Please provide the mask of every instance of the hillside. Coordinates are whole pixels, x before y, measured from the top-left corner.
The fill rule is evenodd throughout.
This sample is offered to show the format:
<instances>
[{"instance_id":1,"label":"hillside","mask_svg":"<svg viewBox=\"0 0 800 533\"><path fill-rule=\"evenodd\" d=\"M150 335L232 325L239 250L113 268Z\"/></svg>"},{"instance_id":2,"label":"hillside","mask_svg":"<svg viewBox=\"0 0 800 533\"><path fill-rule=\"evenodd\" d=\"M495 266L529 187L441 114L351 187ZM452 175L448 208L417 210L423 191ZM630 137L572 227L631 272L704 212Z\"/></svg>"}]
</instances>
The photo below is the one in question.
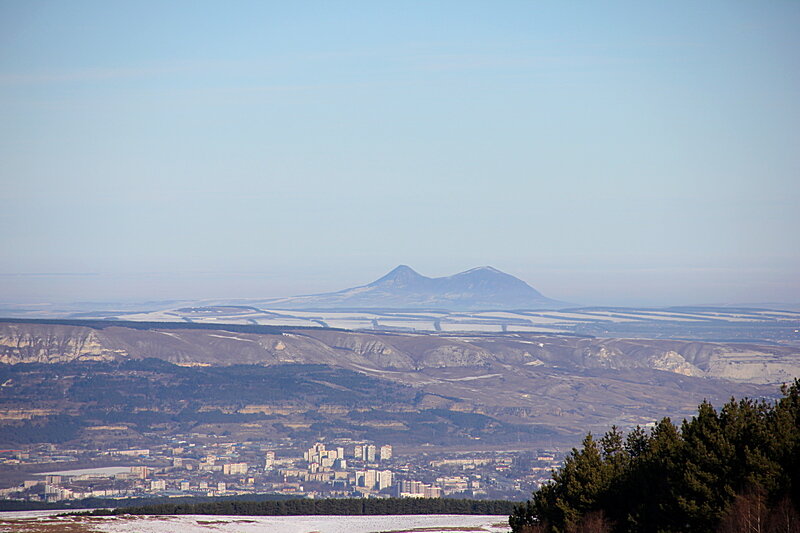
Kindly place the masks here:
<instances>
[{"instance_id":1,"label":"hillside","mask_svg":"<svg viewBox=\"0 0 800 533\"><path fill-rule=\"evenodd\" d=\"M652 422L663 416L686 417L701 400L723 401L732 396L769 397L778 389L760 383L783 381L800 367L795 348L677 341L606 339L537 335L451 335L353 332L320 328L300 329L237 325L215 327L204 324L96 324L90 327L66 324L0 323L0 360L4 365L0 402L8 423L18 429L5 434L33 435L42 424L67 424L77 437L84 425L125 425L130 430L103 438L137 439L151 423L161 420L164 432L176 424L196 424L201 432L226 431L237 437L282 433L308 440L345 431L412 446L428 442L453 446L488 447L511 444L533 446L546 442L573 442L584 430L616 424L626 427ZM130 415L129 402L137 400L138 415ZM279 384L268 380L278 375L286 377ZM73 414L77 419L53 418Z\"/></svg>"}]
</instances>

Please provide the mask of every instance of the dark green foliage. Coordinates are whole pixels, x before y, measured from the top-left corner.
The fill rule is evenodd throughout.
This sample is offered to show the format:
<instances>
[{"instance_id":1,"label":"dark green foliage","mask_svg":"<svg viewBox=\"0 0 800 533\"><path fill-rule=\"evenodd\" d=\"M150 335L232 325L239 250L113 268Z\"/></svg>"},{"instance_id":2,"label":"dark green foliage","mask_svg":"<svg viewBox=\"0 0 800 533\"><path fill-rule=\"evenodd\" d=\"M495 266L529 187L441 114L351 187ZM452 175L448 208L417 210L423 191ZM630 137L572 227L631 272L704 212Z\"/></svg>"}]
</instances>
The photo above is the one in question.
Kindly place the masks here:
<instances>
[{"instance_id":1,"label":"dark green foliage","mask_svg":"<svg viewBox=\"0 0 800 533\"><path fill-rule=\"evenodd\" d=\"M56 415L47 417L35 417L31 419L3 425L0 434L0 446L45 442L59 443L68 441L75 438L82 427L79 418L67 415Z\"/></svg>"},{"instance_id":2,"label":"dark green foliage","mask_svg":"<svg viewBox=\"0 0 800 533\"><path fill-rule=\"evenodd\" d=\"M37 442L64 442L75 439L83 427L100 424L129 424L139 431L147 431L155 424L177 424L185 428L208 423L244 423L271 418L267 415L234 412L248 404L291 405L301 411L305 408L312 413L318 405L335 404L350 409L364 405L392 405L398 402L414 406L419 394L414 389L354 372L322 365L285 364L266 367L258 365L235 365L216 367L183 367L158 359L143 359L120 362L0 365L0 382L9 384L0 390L0 407L17 406L34 407L58 399L60 403L79 407L79 416L56 415L3 424L0 428L0 444L7 446ZM218 409L207 409L209 405L226 407L225 412ZM319 429L318 433L325 433L328 427ZM313 433L307 440L318 438Z\"/></svg>"},{"instance_id":3,"label":"dark green foliage","mask_svg":"<svg viewBox=\"0 0 800 533\"><path fill-rule=\"evenodd\" d=\"M516 507L509 520L514 531L567 533L585 531L646 532L727 532L750 531L754 520L758 520L758 531L800 531L800 395L800 381L796 380L792 386L782 388L783 398L774 403L747 399L730 401L717 412L707 401L699 406L697 415L689 421L684 421L679 429L666 417L648 432L638 427L624 438L615 427L597 442L588 434L581 449L573 449L561 469L554 473L552 481L533 494L533 499Z\"/></svg>"},{"instance_id":4,"label":"dark green foliage","mask_svg":"<svg viewBox=\"0 0 800 533\"><path fill-rule=\"evenodd\" d=\"M144 515L173 515L177 514L220 515L272 515L276 516L289 515L385 515L418 514L505 515L509 513L513 506L512 502L501 500L475 500L436 498L398 498L376 499L351 498L347 499L295 499L272 501L219 500L205 503L167 503L110 509L101 509L81 514L95 515L119 515L123 514Z\"/></svg>"},{"instance_id":5,"label":"dark green foliage","mask_svg":"<svg viewBox=\"0 0 800 533\"><path fill-rule=\"evenodd\" d=\"M466 437L493 440L519 441L533 434L539 438L558 433L540 426L510 424L483 414L424 408L419 403L425 396L420 390L352 371L318 364L240 365L205 367L183 367L158 359L135 359L118 362L76 362L49 364L29 363L0 366L0 408L68 409L75 418L75 430L41 431L50 422L45 416L18 423L8 421L0 426L0 439L6 446L34 442L61 442L82 437L81 428L102 425L128 426L131 432L163 432L178 433L192 431L199 425L228 425L214 429L206 427L200 431L240 431L241 424L257 422L296 441L313 441L322 438L358 438L415 445L433 441L444 445L461 441ZM284 424L288 416L266 412L240 412L246 405L269 405L288 410L291 416L310 423L310 427L292 427ZM335 405L341 414L325 414L318 409L324 405ZM375 427L374 420L398 424Z\"/></svg>"},{"instance_id":6,"label":"dark green foliage","mask_svg":"<svg viewBox=\"0 0 800 533\"><path fill-rule=\"evenodd\" d=\"M0 500L0 512L5 511L68 509L108 509L120 507L136 507L166 504L179 504L184 505L217 502L225 502L234 500L259 502L268 500L273 501L291 499L291 496L272 493L261 493L263 494L237 495L217 497L199 496L165 497L147 497L116 499L106 498L87 498L79 500L67 500L55 502L36 502L16 500Z\"/></svg>"},{"instance_id":7,"label":"dark green foliage","mask_svg":"<svg viewBox=\"0 0 800 533\"><path fill-rule=\"evenodd\" d=\"M249 403L302 401L317 405L321 403L336 403L347 406L360 406L363 402L394 401L413 401L417 393L412 389L346 370L320 365L285 364L266 367L258 365L236 365L213 367L182 367L157 359L127 360L121 363L77 363L0 365L0 377L13 380L14 386L4 389L0 402L21 401L36 397L50 398L58 391L66 401L118 406L127 412L136 407L146 408L190 400L201 400L206 403L222 402L236 405Z\"/></svg>"}]
</instances>

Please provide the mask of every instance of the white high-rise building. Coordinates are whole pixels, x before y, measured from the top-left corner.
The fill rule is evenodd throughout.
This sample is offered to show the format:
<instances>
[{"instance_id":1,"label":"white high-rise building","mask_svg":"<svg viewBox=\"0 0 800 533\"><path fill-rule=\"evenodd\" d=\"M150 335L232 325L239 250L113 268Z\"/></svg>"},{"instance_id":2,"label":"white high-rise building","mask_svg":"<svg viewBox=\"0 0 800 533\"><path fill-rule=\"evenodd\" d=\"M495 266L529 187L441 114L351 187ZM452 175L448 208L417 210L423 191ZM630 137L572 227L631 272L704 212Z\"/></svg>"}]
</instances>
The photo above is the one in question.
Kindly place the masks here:
<instances>
[{"instance_id":1,"label":"white high-rise building","mask_svg":"<svg viewBox=\"0 0 800 533\"><path fill-rule=\"evenodd\" d=\"M381 461L385 461L391 459L393 454L393 449L391 445L382 445L379 452Z\"/></svg>"},{"instance_id":2,"label":"white high-rise building","mask_svg":"<svg viewBox=\"0 0 800 533\"><path fill-rule=\"evenodd\" d=\"M328 468L332 467L337 459L340 459L339 451L344 451L340 448L333 450L327 450L324 444L318 443L304 453L304 458L309 464L309 469L317 465L317 467Z\"/></svg>"},{"instance_id":3,"label":"white high-rise building","mask_svg":"<svg viewBox=\"0 0 800 533\"><path fill-rule=\"evenodd\" d=\"M364 478L364 487L370 489L374 488L378 481L378 472L375 470L366 470Z\"/></svg>"},{"instance_id":4,"label":"white high-rise building","mask_svg":"<svg viewBox=\"0 0 800 533\"><path fill-rule=\"evenodd\" d=\"M319 462L319 458L324 455L326 451L324 443L315 443L308 451L304 452L304 459L308 462Z\"/></svg>"},{"instance_id":5,"label":"white high-rise building","mask_svg":"<svg viewBox=\"0 0 800 533\"><path fill-rule=\"evenodd\" d=\"M392 486L393 478L392 471L388 470L384 470L378 473L378 485L379 491Z\"/></svg>"},{"instance_id":6,"label":"white high-rise building","mask_svg":"<svg viewBox=\"0 0 800 533\"><path fill-rule=\"evenodd\" d=\"M365 471L360 471L356 472L356 485L362 487L369 489L373 489L378 484L379 476L378 471L374 470L367 470Z\"/></svg>"},{"instance_id":7,"label":"white high-rise building","mask_svg":"<svg viewBox=\"0 0 800 533\"><path fill-rule=\"evenodd\" d=\"M377 450L375 445L367 445L365 448L364 460L368 462L375 462L376 456L376 452Z\"/></svg>"}]
</instances>

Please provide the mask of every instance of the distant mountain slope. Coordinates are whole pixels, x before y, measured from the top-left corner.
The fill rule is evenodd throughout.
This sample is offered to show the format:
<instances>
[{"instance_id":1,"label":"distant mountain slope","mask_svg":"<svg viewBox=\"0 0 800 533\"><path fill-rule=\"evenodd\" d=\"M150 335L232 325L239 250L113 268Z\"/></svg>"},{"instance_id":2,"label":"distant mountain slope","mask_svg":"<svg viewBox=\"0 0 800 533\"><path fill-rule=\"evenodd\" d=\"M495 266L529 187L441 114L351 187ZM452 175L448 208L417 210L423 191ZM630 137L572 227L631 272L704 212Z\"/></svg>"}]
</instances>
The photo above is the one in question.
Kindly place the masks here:
<instances>
[{"instance_id":1,"label":"distant mountain slope","mask_svg":"<svg viewBox=\"0 0 800 533\"><path fill-rule=\"evenodd\" d=\"M376 308L469 310L526 309L562 308L569 305L548 298L523 281L489 266L479 267L447 277L432 278L421 275L406 265L400 265L384 276L366 285L330 293L302 296L269 301L264 304L275 309L313 309Z\"/></svg>"},{"instance_id":2,"label":"distant mountain slope","mask_svg":"<svg viewBox=\"0 0 800 533\"><path fill-rule=\"evenodd\" d=\"M692 415L699 401L723 402L731 397L769 398L778 393L777 383L790 382L800 367L800 350L792 347L637 339L609 339L521 334L505 335L467 334L451 335L357 332L319 328L254 330L252 326L222 325L218 330L196 324L105 324L100 320L89 326L50 323L0 322L0 414L0 444L15 446L23 438L67 438L69 427L54 425L58 420L74 420L84 427L125 425L128 429L101 436L97 429L86 430L77 438L96 443L101 438L125 440L125 446L139 446L153 430L162 435L189 432L219 435L220 425L231 432L230 441L289 438L310 443L324 436L390 442L415 447L425 443L475 447L519 446L521 441L543 447L554 438L572 446L585 431L603 430L613 423L627 428L669 416L676 420ZM53 424L43 427L42 412L76 418L53 418Z\"/></svg>"}]
</instances>

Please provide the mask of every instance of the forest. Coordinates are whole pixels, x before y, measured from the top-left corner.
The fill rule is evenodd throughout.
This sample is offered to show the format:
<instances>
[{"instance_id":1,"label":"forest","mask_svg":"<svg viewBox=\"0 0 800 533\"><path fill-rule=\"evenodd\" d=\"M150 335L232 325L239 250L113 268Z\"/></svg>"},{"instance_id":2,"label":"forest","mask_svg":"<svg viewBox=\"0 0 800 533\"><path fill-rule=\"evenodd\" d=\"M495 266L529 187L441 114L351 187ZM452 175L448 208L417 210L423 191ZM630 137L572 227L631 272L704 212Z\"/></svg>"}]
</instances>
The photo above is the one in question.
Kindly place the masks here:
<instances>
[{"instance_id":1,"label":"forest","mask_svg":"<svg viewBox=\"0 0 800 533\"><path fill-rule=\"evenodd\" d=\"M322 438L366 438L388 442L421 444L427 442L446 444L473 437L509 440L534 434L539 438L555 433L541 426L507 423L487 415L424 406L425 393L409 386L345 369L320 364L240 365L197 367L183 367L158 358L105 362L88 362L0 364L0 406L4 409L41 409L51 413L23 419L0 420L0 445L9 448L39 442L61 443L96 437L83 431L88 427L106 425L126 426L129 430L117 438L126 446L144 445L147 441L143 434L158 431L165 435L194 431L236 434L247 424L259 423L264 430L302 442L313 442ZM281 413L246 410L249 405L278 407ZM333 414L320 412L320 406L335 406ZM370 423L376 421L395 423L384 427ZM287 425L299 421L308 423L295 427Z\"/></svg>"},{"instance_id":2,"label":"forest","mask_svg":"<svg viewBox=\"0 0 800 533\"><path fill-rule=\"evenodd\" d=\"M320 365L285 364L267 367L259 365L235 365L215 367L182 367L156 358L113 362L0 364L0 406L6 409L43 408L57 413L20 420L3 420L0 426L0 445L9 447L38 442L60 443L77 439L83 427L101 424L125 424L139 431L149 431L153 425L167 423L185 429L199 424L216 423L246 423L258 420L285 421L285 417L235 412L248 404L263 404L291 406L302 412L323 405L333 404L350 410L362 405L391 406L398 402L414 406L419 395L413 389L346 370ZM71 406L68 415L63 405Z\"/></svg>"},{"instance_id":3,"label":"forest","mask_svg":"<svg viewBox=\"0 0 800 533\"><path fill-rule=\"evenodd\" d=\"M532 499L514 508L509 520L514 533L720 532L800 533L800 382L796 379L791 386L783 385L779 401L732 399L717 411L708 401L701 404L696 415L677 426L665 417L649 430L638 427L624 435L614 426L598 440L588 433L579 449L573 449L561 468L553 473L552 480L534 493Z\"/></svg>"},{"instance_id":4,"label":"forest","mask_svg":"<svg viewBox=\"0 0 800 533\"><path fill-rule=\"evenodd\" d=\"M507 515L513 506L512 502L501 500L479 500L436 498L384 498L380 499L350 498L339 499L327 498L325 499L299 499L256 501L244 501L238 500L209 502L192 504L178 503L124 507L113 509L101 509L75 514L95 516L132 514L137 515L175 515L180 514L203 515L272 515L276 516L295 515L385 515L418 514L452 514Z\"/></svg>"}]
</instances>

